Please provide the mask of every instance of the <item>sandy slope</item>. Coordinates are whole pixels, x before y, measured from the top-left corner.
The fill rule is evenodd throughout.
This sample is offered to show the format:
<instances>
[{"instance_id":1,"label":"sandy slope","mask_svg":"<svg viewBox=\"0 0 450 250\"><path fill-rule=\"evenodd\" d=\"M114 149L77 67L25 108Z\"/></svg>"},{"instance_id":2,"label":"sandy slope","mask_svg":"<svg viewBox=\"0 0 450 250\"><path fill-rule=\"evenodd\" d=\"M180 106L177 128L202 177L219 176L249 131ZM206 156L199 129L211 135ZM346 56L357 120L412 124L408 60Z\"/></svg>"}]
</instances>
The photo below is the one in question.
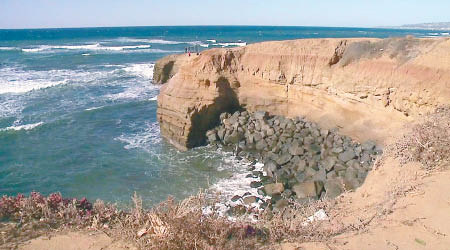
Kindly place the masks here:
<instances>
[{"instance_id":1,"label":"sandy slope","mask_svg":"<svg viewBox=\"0 0 450 250\"><path fill-rule=\"evenodd\" d=\"M129 244L128 245L123 242L114 240L105 234L101 232L90 233L78 232L68 232L66 233L62 233L51 236L40 237L36 239L30 241L18 248L24 250L92 250L112 250L137 249Z\"/></svg>"}]
</instances>

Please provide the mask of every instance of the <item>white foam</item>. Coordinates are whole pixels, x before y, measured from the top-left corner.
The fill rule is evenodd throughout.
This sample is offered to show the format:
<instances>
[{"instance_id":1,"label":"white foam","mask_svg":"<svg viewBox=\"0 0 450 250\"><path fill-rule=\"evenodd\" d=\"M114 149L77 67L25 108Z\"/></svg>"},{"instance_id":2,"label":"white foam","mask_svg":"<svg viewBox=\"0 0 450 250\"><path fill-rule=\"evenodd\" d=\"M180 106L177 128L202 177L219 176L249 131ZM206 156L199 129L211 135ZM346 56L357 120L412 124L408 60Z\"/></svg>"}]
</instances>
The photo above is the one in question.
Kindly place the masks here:
<instances>
[{"instance_id":1,"label":"white foam","mask_svg":"<svg viewBox=\"0 0 450 250\"><path fill-rule=\"evenodd\" d=\"M231 46L236 46L240 47L245 46L248 44L245 42L233 42L231 43L216 43L212 45L217 46L227 47Z\"/></svg>"},{"instance_id":2,"label":"white foam","mask_svg":"<svg viewBox=\"0 0 450 250\"><path fill-rule=\"evenodd\" d=\"M25 52L41 52L45 51L62 50L78 50L85 51L89 50L96 51L122 51L126 50L145 49L151 48L151 45L140 45L118 46L104 46L99 43L95 43L97 44L77 45L59 45L55 46L45 45L41 45L35 48L23 48L22 51Z\"/></svg>"},{"instance_id":3,"label":"white foam","mask_svg":"<svg viewBox=\"0 0 450 250\"><path fill-rule=\"evenodd\" d=\"M252 164L245 160L237 160L233 157L227 156L225 160L231 161L233 166L238 166L233 172L232 177L218 181L216 184L212 185L209 191L219 195L221 202L216 203L213 207L204 207L203 212L207 214L213 211L217 213L220 216L226 216L229 220L233 220L237 219L226 215L227 211L232 207L239 205L246 206L247 210L256 212L262 210L261 205L264 201L269 199L269 197L258 194L258 188L253 188L249 185L254 181L260 181L260 177L246 177L253 172L247 169ZM237 195L242 197L245 194L248 196L254 196L258 198L257 202L249 204L245 204L242 198L232 202L230 199ZM254 171L261 171L265 175L263 168L264 164L260 163L256 163L254 166ZM246 218L252 221L256 221L257 217L255 213L250 213Z\"/></svg>"},{"instance_id":4,"label":"white foam","mask_svg":"<svg viewBox=\"0 0 450 250\"><path fill-rule=\"evenodd\" d=\"M148 100L157 101L157 97L159 96L155 96L151 98Z\"/></svg>"},{"instance_id":5,"label":"white foam","mask_svg":"<svg viewBox=\"0 0 450 250\"><path fill-rule=\"evenodd\" d=\"M131 38L124 37L116 39L121 42L125 42L140 43L144 43L159 44L174 45L178 44L182 44L184 42L166 40L160 39L156 39L138 38Z\"/></svg>"},{"instance_id":6,"label":"white foam","mask_svg":"<svg viewBox=\"0 0 450 250\"><path fill-rule=\"evenodd\" d=\"M117 39L118 41L126 43L126 42L137 43L147 43L154 44L173 45L183 44L198 45L203 47L207 47L208 45L209 44L205 44L200 41L176 41L160 39L156 39L138 38L130 38L125 37ZM208 40L210 41L214 41L215 43L215 40Z\"/></svg>"},{"instance_id":7,"label":"white foam","mask_svg":"<svg viewBox=\"0 0 450 250\"><path fill-rule=\"evenodd\" d=\"M43 89L47 88L66 83L67 81L68 80L52 81L51 81L43 79L29 80L15 81L5 81L2 79L0 79L0 94L11 93L23 93L35 90Z\"/></svg>"},{"instance_id":8,"label":"white foam","mask_svg":"<svg viewBox=\"0 0 450 250\"><path fill-rule=\"evenodd\" d=\"M20 50L20 48L14 47L0 47L0 51L7 51Z\"/></svg>"},{"instance_id":9,"label":"white foam","mask_svg":"<svg viewBox=\"0 0 450 250\"><path fill-rule=\"evenodd\" d=\"M127 72L137 76L140 77L148 79L153 79L153 76L154 64L131 64L133 65L128 66L123 69L124 70Z\"/></svg>"},{"instance_id":10,"label":"white foam","mask_svg":"<svg viewBox=\"0 0 450 250\"><path fill-rule=\"evenodd\" d=\"M142 132L130 135L122 135L114 139L128 144L123 147L126 149L134 149L138 148L142 149L147 150L153 146L151 145L157 144L161 142L160 131L159 125L156 121L155 123L146 123L146 128Z\"/></svg>"},{"instance_id":11,"label":"white foam","mask_svg":"<svg viewBox=\"0 0 450 250\"><path fill-rule=\"evenodd\" d=\"M106 99L107 98L111 100L130 99L141 99L149 95L152 90L158 89L158 87L150 83L146 85L139 85L127 87L124 91L116 94L112 94L106 95Z\"/></svg>"},{"instance_id":12,"label":"white foam","mask_svg":"<svg viewBox=\"0 0 450 250\"><path fill-rule=\"evenodd\" d=\"M205 40L208 42L213 43L217 43L217 41L213 39L209 39L211 40Z\"/></svg>"},{"instance_id":13,"label":"white foam","mask_svg":"<svg viewBox=\"0 0 450 250\"><path fill-rule=\"evenodd\" d=\"M13 93L15 94L20 93L25 93L30 91L48 88L63 84L66 84L73 81L86 83L97 82L102 79L106 78L116 71L100 71L78 70L53 70L45 71L25 70L18 68L8 68L0 68L0 94Z\"/></svg>"},{"instance_id":14,"label":"white foam","mask_svg":"<svg viewBox=\"0 0 450 250\"><path fill-rule=\"evenodd\" d=\"M10 98L3 100L0 101L0 118L16 116L21 112L22 108L23 105L21 101L16 98L12 97L13 98Z\"/></svg>"},{"instance_id":15,"label":"white foam","mask_svg":"<svg viewBox=\"0 0 450 250\"><path fill-rule=\"evenodd\" d=\"M42 125L44 123L42 122L38 122L38 123L22 125L15 126L11 126L6 128L0 129L0 131L6 131L13 130L17 131L24 130L31 130L37 127Z\"/></svg>"},{"instance_id":16,"label":"white foam","mask_svg":"<svg viewBox=\"0 0 450 250\"><path fill-rule=\"evenodd\" d=\"M93 107L85 109L85 111L90 111L100 109L104 107L105 106L101 106L97 107Z\"/></svg>"}]
</instances>

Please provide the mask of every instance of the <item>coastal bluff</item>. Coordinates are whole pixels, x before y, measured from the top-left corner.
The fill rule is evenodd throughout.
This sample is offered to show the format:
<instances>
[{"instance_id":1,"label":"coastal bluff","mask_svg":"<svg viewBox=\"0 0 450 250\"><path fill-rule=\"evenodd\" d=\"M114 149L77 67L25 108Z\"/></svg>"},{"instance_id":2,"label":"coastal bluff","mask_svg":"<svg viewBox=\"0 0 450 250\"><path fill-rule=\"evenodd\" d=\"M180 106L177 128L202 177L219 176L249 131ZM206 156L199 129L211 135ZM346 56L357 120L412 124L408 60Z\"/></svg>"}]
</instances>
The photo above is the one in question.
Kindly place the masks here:
<instances>
[{"instance_id":1,"label":"coastal bluff","mask_svg":"<svg viewBox=\"0 0 450 250\"><path fill-rule=\"evenodd\" d=\"M224 112L233 112L239 109L251 111L266 111L273 115L292 117L302 116L317 123L324 128L339 128L341 133L361 142L371 139L383 144L386 138L397 134L404 124L434 110L441 105L450 104L450 38L420 38L406 37L383 39L362 38L340 39L307 39L258 43L242 47L205 50L199 55L172 55L162 59L155 64L154 83L164 83L159 94L157 114L161 129L161 134L179 149L184 150L202 145L206 142L206 132L220 123L220 114Z\"/></svg>"}]
</instances>

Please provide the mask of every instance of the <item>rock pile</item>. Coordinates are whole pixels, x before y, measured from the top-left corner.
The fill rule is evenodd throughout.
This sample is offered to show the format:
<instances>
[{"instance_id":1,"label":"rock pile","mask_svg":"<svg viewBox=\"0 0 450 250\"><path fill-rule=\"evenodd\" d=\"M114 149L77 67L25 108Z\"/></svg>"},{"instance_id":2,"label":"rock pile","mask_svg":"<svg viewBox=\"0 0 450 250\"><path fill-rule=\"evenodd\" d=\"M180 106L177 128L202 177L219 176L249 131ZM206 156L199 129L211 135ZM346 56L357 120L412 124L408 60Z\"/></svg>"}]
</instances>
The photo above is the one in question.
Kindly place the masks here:
<instances>
[{"instance_id":1,"label":"rock pile","mask_svg":"<svg viewBox=\"0 0 450 250\"><path fill-rule=\"evenodd\" d=\"M339 135L337 129L328 130L322 129L315 123L307 121L300 117L291 119L280 116L270 116L265 112L259 111L251 114L246 111L238 111L233 114L225 113L220 115L220 125L206 133L210 144L235 150L236 154L251 160L256 159L264 162L264 172L253 171L253 175L260 178L260 183L252 183L255 187L260 186L259 193L273 197L271 202L274 207L286 205L288 199L293 198L298 201L303 202L324 197L334 198L346 190L352 190L360 186L371 169L375 157L382 152L372 140L361 144L346 136Z\"/></svg>"}]
</instances>

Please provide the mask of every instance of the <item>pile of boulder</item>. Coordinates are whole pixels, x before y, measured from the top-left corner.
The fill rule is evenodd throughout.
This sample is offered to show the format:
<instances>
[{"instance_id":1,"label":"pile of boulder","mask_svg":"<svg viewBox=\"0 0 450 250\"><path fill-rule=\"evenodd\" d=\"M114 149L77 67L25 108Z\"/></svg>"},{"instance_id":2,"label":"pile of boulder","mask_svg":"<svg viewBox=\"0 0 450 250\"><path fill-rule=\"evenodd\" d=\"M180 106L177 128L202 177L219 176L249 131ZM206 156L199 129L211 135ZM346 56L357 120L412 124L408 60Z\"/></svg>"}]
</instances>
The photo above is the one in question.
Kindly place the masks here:
<instances>
[{"instance_id":1,"label":"pile of boulder","mask_svg":"<svg viewBox=\"0 0 450 250\"><path fill-rule=\"evenodd\" d=\"M294 199L300 202L304 202L325 197L333 198L345 191L355 189L363 183L368 173L372 168L375 157L383 152L373 141L368 141L362 144L353 141L350 137L338 134L338 129L322 129L315 123L308 121L301 117L291 119L280 116L271 116L266 112L260 111L252 113L245 111L238 111L232 114L226 113L220 114L220 126L208 131L206 135L210 144L217 147L222 147L234 150L237 155L252 160L257 160L264 163L264 171L253 171L253 176L258 177L259 183L252 183L252 185L259 188L258 193L271 197L271 204L275 206L282 204L286 204L289 199Z\"/></svg>"}]
</instances>

